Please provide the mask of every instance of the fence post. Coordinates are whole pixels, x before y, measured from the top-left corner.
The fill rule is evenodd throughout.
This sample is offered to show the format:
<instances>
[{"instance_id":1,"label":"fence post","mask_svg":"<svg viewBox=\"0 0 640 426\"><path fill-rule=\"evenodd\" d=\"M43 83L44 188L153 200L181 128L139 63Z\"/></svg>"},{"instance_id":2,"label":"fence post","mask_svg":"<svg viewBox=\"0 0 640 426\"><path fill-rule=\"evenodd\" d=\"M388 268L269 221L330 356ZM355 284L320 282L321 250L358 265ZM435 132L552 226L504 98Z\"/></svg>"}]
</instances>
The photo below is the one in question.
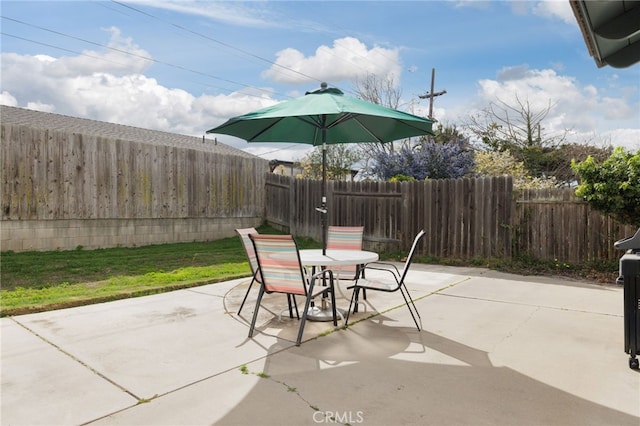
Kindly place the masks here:
<instances>
[{"instance_id":1,"label":"fence post","mask_svg":"<svg viewBox=\"0 0 640 426\"><path fill-rule=\"evenodd\" d=\"M289 188L289 234L295 235L297 231L296 222L297 224L296 210L295 206L297 205L296 196L296 179L292 177L288 178Z\"/></svg>"}]
</instances>

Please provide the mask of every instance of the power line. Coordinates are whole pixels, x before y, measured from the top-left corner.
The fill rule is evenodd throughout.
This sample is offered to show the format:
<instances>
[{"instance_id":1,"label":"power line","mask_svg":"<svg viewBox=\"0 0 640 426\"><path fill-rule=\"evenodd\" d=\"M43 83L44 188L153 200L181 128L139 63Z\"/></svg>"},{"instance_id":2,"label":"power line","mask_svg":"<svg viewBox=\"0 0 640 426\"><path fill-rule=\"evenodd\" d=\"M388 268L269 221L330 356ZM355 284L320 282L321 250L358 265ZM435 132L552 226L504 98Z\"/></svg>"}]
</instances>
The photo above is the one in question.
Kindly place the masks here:
<instances>
[{"instance_id":1,"label":"power line","mask_svg":"<svg viewBox=\"0 0 640 426\"><path fill-rule=\"evenodd\" d=\"M17 39L31 43L47 47L81 56L99 60L110 63L123 66L128 65L119 62L108 59L104 57L91 55L84 52L80 52L70 49L65 48L42 42L3 32L0 32L1 35ZM213 88L226 92L231 93L235 90L225 87L217 86L197 81L191 81L201 86ZM255 97L262 99L262 96L254 95L249 93L245 93L246 96Z\"/></svg>"},{"instance_id":2,"label":"power line","mask_svg":"<svg viewBox=\"0 0 640 426\"><path fill-rule=\"evenodd\" d=\"M207 73L195 70L179 65L166 62L132 52L99 43L71 35L32 24L13 18L2 16L2 18L11 21L27 26L68 38L72 39L127 55L139 58L151 62L189 72L210 78L248 88L254 89L262 92L269 93L267 90L240 82L220 77ZM26 41L85 56L94 57L86 54L46 43L9 34L2 34ZM103 58L103 60L111 62Z\"/></svg>"},{"instance_id":3,"label":"power line","mask_svg":"<svg viewBox=\"0 0 640 426\"><path fill-rule=\"evenodd\" d=\"M270 95L277 93L247 84L189 68L160 60L133 52L106 45L58 31L16 19L2 16L2 18L30 27L68 38L142 59L143 60L177 69L205 77L256 90ZM285 66L222 41L161 18L153 14L116 0L112 0L113 4L155 20L224 47L240 53L250 58L265 62L283 70L300 75L308 79L320 82L321 80ZM18 36L3 33L3 34L29 42L88 57L100 59L109 62L124 65L114 61L43 42ZM207 87L211 87L228 92L232 92L230 88L225 88L200 82L194 82ZM113 12L127 14L112 7L99 3L103 7ZM367 61L371 62L368 58L347 48L345 49ZM359 65L344 59L347 62L357 66ZM290 99L290 95L282 95ZM246 93L249 96L258 96Z\"/></svg>"},{"instance_id":4,"label":"power line","mask_svg":"<svg viewBox=\"0 0 640 426\"><path fill-rule=\"evenodd\" d=\"M297 146L299 146L299 144L292 144L281 148L275 149L271 151L269 151L259 154L253 154L260 157L277 152L286 150L287 149Z\"/></svg>"},{"instance_id":5,"label":"power line","mask_svg":"<svg viewBox=\"0 0 640 426\"><path fill-rule=\"evenodd\" d=\"M172 26L181 30L192 34L225 47L242 53L246 55L272 65L289 72L297 74L308 79L317 81L321 83L321 79L310 76L301 72L287 67L253 53L216 39L209 36L169 21L165 20L145 11L115 0L110 0L114 3L156 20Z\"/></svg>"},{"instance_id":6,"label":"power line","mask_svg":"<svg viewBox=\"0 0 640 426\"><path fill-rule=\"evenodd\" d=\"M225 82L239 86L253 89L263 93L273 94L278 92L273 92L247 84L199 71L180 65L178 65L110 46L99 43L59 31L54 30L13 18L2 16L2 18L24 25L64 37L69 38L89 44L139 58L154 63L162 65ZM183 26L163 19L137 8L115 0L111 2L114 4L176 28L209 41L233 50L251 58L267 63L284 71L297 74L310 80L319 82L327 80L317 78L277 63L268 59L206 35L192 30ZM81 55L96 58L90 55L35 40L8 34L7 35L33 43ZM101 3L100 5L114 12L122 13L115 9ZM366 57L350 50L346 50L370 62ZM204 84L198 83L208 87L214 87L226 91L231 91L228 89ZM356 66L358 65L341 57L342 60ZM98 58L108 62L117 63L103 58ZM290 99L291 96L284 94L279 94Z\"/></svg>"},{"instance_id":7,"label":"power line","mask_svg":"<svg viewBox=\"0 0 640 426\"><path fill-rule=\"evenodd\" d=\"M111 2L118 5L143 15L147 17L164 23L217 44L232 50L242 53L242 54L274 66L282 71L277 71L283 73L283 71L296 74L319 83L328 81L326 78L318 78L285 66L256 54L250 52L228 43L219 40L170 21L159 17L153 14L116 0L111 0ZM336 53L330 52L334 57L351 65L359 68L364 71L367 71L363 66L345 58L340 57ZM344 46L339 47L350 53L361 58L366 61L373 64L369 58ZM391 58L380 51L375 52L389 60ZM334 25L337 28L346 36L352 37L342 29ZM314 28L307 24L303 26L310 28Z\"/></svg>"},{"instance_id":8,"label":"power line","mask_svg":"<svg viewBox=\"0 0 640 426\"><path fill-rule=\"evenodd\" d=\"M7 33L3 32L0 32L1 35L6 36L36 44L75 54L88 57L93 59L97 59L112 63L119 65L125 66L126 64L121 63L98 56L95 56L65 48L42 42Z\"/></svg>"}]
</instances>

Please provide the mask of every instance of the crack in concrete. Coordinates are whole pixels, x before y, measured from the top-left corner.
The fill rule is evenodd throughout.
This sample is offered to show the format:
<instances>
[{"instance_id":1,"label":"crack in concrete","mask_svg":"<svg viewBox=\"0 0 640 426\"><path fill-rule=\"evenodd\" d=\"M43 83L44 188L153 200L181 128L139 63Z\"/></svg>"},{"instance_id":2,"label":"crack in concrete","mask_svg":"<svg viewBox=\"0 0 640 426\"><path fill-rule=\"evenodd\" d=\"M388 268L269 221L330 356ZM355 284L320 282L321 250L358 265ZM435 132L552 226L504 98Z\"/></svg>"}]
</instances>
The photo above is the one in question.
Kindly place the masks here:
<instances>
[{"instance_id":1,"label":"crack in concrete","mask_svg":"<svg viewBox=\"0 0 640 426\"><path fill-rule=\"evenodd\" d=\"M143 399L132 392L113 380L103 374L58 345L38 333L34 330L19 321L15 317L11 317L12 321L36 337L57 350L75 362L76 362L99 377L136 399L136 401L140 401Z\"/></svg>"}]
</instances>

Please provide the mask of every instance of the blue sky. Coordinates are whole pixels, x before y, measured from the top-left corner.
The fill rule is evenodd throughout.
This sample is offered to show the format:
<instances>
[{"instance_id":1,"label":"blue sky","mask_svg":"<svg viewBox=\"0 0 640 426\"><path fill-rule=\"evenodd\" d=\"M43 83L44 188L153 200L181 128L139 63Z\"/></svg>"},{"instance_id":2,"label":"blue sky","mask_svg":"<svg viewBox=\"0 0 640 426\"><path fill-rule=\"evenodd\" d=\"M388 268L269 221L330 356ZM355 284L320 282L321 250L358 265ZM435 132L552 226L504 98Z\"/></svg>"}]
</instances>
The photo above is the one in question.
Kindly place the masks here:
<instances>
[{"instance_id":1,"label":"blue sky","mask_svg":"<svg viewBox=\"0 0 640 426\"><path fill-rule=\"evenodd\" d=\"M567 1L333 1L206 2L164 1L1 1L2 76L0 102L4 104L196 136L234 116L301 95L318 87L322 80L353 95L354 80L370 73L382 79L392 78L402 94L401 109L426 116L429 102L418 98L430 90L431 68L436 68L435 91L446 90L448 94L435 98L434 115L440 122L462 126L470 115L498 100L513 103L516 95L538 109L553 105L544 123L549 133L568 131L570 139L578 142L619 145L632 149L640 149L640 63L626 69L598 68L589 54ZM250 144L220 134L218 140L268 158L299 159L309 148L305 146Z\"/></svg>"}]
</instances>

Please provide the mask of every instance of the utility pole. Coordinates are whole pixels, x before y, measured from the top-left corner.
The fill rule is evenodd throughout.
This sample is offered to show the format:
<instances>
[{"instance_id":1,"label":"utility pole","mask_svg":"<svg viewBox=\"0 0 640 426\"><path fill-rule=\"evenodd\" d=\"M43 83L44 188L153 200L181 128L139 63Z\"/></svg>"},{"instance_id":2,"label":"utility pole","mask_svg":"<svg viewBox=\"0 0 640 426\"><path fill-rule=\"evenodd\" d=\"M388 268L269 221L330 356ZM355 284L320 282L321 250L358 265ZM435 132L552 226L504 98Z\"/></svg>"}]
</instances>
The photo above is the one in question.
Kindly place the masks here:
<instances>
[{"instance_id":1,"label":"utility pole","mask_svg":"<svg viewBox=\"0 0 640 426\"><path fill-rule=\"evenodd\" d=\"M429 99L429 118L432 119L433 117L433 107L434 97L440 96L445 94L448 92L445 90L434 93L435 72L435 68L432 68L431 83L431 91L423 95L419 95L419 99Z\"/></svg>"}]
</instances>

